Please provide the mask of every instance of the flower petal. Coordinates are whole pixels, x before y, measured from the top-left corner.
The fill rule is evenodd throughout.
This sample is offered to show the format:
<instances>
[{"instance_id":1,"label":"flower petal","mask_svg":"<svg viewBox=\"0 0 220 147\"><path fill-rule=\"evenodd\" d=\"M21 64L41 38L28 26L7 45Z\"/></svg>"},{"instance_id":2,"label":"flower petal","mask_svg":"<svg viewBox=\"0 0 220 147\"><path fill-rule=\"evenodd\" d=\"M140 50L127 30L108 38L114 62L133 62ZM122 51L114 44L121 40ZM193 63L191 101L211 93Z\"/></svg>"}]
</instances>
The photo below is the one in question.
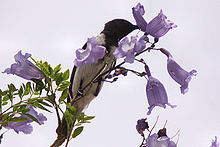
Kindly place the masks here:
<instances>
[{"instance_id":1,"label":"flower petal","mask_svg":"<svg viewBox=\"0 0 220 147\"><path fill-rule=\"evenodd\" d=\"M179 88L181 89L181 93L184 94L188 91L188 85L193 75L194 76L195 76L197 71L195 70L190 71L192 72L188 72L181 67L176 63L172 57L169 57L167 61L167 68L168 72L173 79L182 86Z\"/></svg>"},{"instance_id":2,"label":"flower petal","mask_svg":"<svg viewBox=\"0 0 220 147\"><path fill-rule=\"evenodd\" d=\"M106 48L103 46L99 46L98 43L97 39L94 37L90 38L88 38L86 48L85 50L80 48L76 50L76 59L74 61L74 65L78 67L83 65L84 64L90 64L95 62L104 57Z\"/></svg>"},{"instance_id":3,"label":"flower petal","mask_svg":"<svg viewBox=\"0 0 220 147\"><path fill-rule=\"evenodd\" d=\"M177 107L174 105L170 105L172 104L168 103L168 98L167 94L163 85L160 81L155 78L151 76L150 76L148 80L148 82L146 88L146 93L149 105L149 110L147 114L150 115L152 110L155 106L157 106L161 107L166 108L166 104L172 108Z\"/></svg>"},{"instance_id":4,"label":"flower petal","mask_svg":"<svg viewBox=\"0 0 220 147\"><path fill-rule=\"evenodd\" d=\"M20 122L8 122L8 125L7 126L3 126L4 128L9 129L13 129L16 133L23 132L24 134L28 134L32 133L33 129L33 128L30 123L34 121L25 115L16 114L16 117L24 117L28 118L28 120ZM37 119L39 121L40 125L44 124L44 121L48 120L47 119L44 115L40 113L40 114L37 113L32 106L27 106L26 108L31 110L28 112L27 113L31 115Z\"/></svg>"},{"instance_id":5,"label":"flower petal","mask_svg":"<svg viewBox=\"0 0 220 147\"><path fill-rule=\"evenodd\" d=\"M8 68L2 73L13 74L14 74L25 79L30 80L34 78L36 79L40 79L44 78L42 74L38 71L36 66L31 62L27 59L32 55L27 53L24 55L23 56L20 50L14 57L16 62L17 63L12 64L11 67L12 68Z\"/></svg>"},{"instance_id":6,"label":"flower petal","mask_svg":"<svg viewBox=\"0 0 220 147\"><path fill-rule=\"evenodd\" d=\"M162 9L159 14L148 23L150 24L147 24L146 29L146 33L151 35L152 36L156 38L159 38L163 36L171 29L176 27L178 26L174 24L174 23L169 20L167 20L167 17L163 14Z\"/></svg>"},{"instance_id":7,"label":"flower petal","mask_svg":"<svg viewBox=\"0 0 220 147\"><path fill-rule=\"evenodd\" d=\"M146 30L147 23L143 17L143 16L145 12L143 5L142 6L139 2L136 6L137 7L133 7L132 10L133 15L135 19L137 25L141 31L145 32Z\"/></svg>"},{"instance_id":8,"label":"flower petal","mask_svg":"<svg viewBox=\"0 0 220 147\"><path fill-rule=\"evenodd\" d=\"M165 136L161 137L158 138L158 134L154 133L156 134L154 134L150 136L146 139L146 143L147 147L176 147L176 144L172 141L171 141L169 137Z\"/></svg>"}]
</instances>

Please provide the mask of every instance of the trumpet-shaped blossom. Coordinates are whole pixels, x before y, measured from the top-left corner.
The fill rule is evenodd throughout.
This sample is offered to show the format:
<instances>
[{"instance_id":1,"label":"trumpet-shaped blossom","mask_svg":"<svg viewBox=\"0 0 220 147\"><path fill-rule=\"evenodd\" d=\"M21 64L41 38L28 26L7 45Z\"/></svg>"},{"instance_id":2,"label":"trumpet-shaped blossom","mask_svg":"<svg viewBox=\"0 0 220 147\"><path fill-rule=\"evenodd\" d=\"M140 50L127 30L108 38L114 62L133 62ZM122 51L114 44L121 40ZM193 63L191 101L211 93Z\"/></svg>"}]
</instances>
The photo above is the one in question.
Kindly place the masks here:
<instances>
[{"instance_id":1,"label":"trumpet-shaped blossom","mask_svg":"<svg viewBox=\"0 0 220 147\"><path fill-rule=\"evenodd\" d=\"M167 20L167 16L164 15L162 11L161 9L160 12L160 13L147 24L146 29L146 33L151 35L152 36L156 38L159 38L163 36L171 29L176 27L178 26L174 24L174 23L169 20Z\"/></svg>"},{"instance_id":2,"label":"trumpet-shaped blossom","mask_svg":"<svg viewBox=\"0 0 220 147\"><path fill-rule=\"evenodd\" d=\"M24 134L28 134L32 133L33 129L33 128L30 123L34 121L28 117L24 115L19 115L15 117L24 117L28 118L28 120L20 122L8 122L8 125L7 126L3 126L4 128L9 129L13 129L16 133L23 132ZM40 125L44 124L44 121L48 120L47 119L42 113L38 114L34 109L32 106L28 106L25 108L30 109L30 111L26 113L29 114L36 118L38 121Z\"/></svg>"},{"instance_id":3,"label":"trumpet-shaped blossom","mask_svg":"<svg viewBox=\"0 0 220 147\"><path fill-rule=\"evenodd\" d=\"M168 72L173 79L182 86L180 88L182 94L185 94L188 90L188 85L193 75L194 76L195 76L197 71L193 69L192 71L188 72L182 68L175 62L173 58L169 57L171 58L168 58L167 62L167 66Z\"/></svg>"},{"instance_id":4,"label":"trumpet-shaped blossom","mask_svg":"<svg viewBox=\"0 0 220 147\"><path fill-rule=\"evenodd\" d=\"M90 64L95 62L104 57L106 48L103 46L99 46L98 43L97 39L94 37L90 38L88 38L87 45L86 44L86 49L84 49L80 48L76 50L76 59L74 61L75 66L77 66L78 67L83 65L84 64Z\"/></svg>"},{"instance_id":5,"label":"trumpet-shaped blossom","mask_svg":"<svg viewBox=\"0 0 220 147\"><path fill-rule=\"evenodd\" d=\"M141 133L142 137L144 134L142 133L146 130L144 129L148 129L149 128L148 123L147 121L146 123L146 119L139 119L137 122L136 129L140 135Z\"/></svg>"},{"instance_id":6,"label":"trumpet-shaped blossom","mask_svg":"<svg viewBox=\"0 0 220 147\"><path fill-rule=\"evenodd\" d=\"M217 136L215 136L215 140L212 140L212 145L209 147L219 147L219 143L217 141Z\"/></svg>"},{"instance_id":7,"label":"trumpet-shaped blossom","mask_svg":"<svg viewBox=\"0 0 220 147\"><path fill-rule=\"evenodd\" d=\"M152 110L155 106L157 106L161 107L166 108L166 105L170 106L172 108L177 107L174 105L170 105L172 104L168 103L168 98L167 94L163 85L160 81L155 78L151 76L149 76L148 81L146 88L146 93L149 105L151 105L148 108L149 110L147 114L150 115Z\"/></svg>"},{"instance_id":8,"label":"trumpet-shaped blossom","mask_svg":"<svg viewBox=\"0 0 220 147\"><path fill-rule=\"evenodd\" d=\"M132 8L132 12L135 19L137 25L141 31L145 32L146 30L147 23L143 17L143 16L145 13L145 11L143 5L142 6L139 2L135 7Z\"/></svg>"},{"instance_id":9,"label":"trumpet-shaped blossom","mask_svg":"<svg viewBox=\"0 0 220 147\"><path fill-rule=\"evenodd\" d=\"M137 6L132 8L132 12L135 19L136 23L140 30L146 33L146 34L150 34L152 36L156 38L159 38L163 36L171 29L177 27L174 23L169 20L167 20L167 18L160 9L160 13L148 23L147 23L143 17L143 16L145 12L143 5L142 5L139 3L136 5Z\"/></svg>"},{"instance_id":10,"label":"trumpet-shaped blossom","mask_svg":"<svg viewBox=\"0 0 220 147\"><path fill-rule=\"evenodd\" d=\"M169 137L165 136L159 137L158 139L158 134L154 134L150 136L146 139L146 143L147 147L177 147L177 145L172 141L171 141Z\"/></svg>"},{"instance_id":11,"label":"trumpet-shaped blossom","mask_svg":"<svg viewBox=\"0 0 220 147\"><path fill-rule=\"evenodd\" d=\"M4 69L6 70L2 73L13 74L14 74L25 79L30 80L34 78L36 79L40 79L44 78L42 74L38 71L36 66L31 62L27 59L32 55L27 53L24 55L23 56L20 50L14 57L14 58L16 62L17 63L12 64L11 67L11 68Z\"/></svg>"},{"instance_id":12,"label":"trumpet-shaped blossom","mask_svg":"<svg viewBox=\"0 0 220 147\"><path fill-rule=\"evenodd\" d=\"M114 51L113 55L117 58L121 58L125 57L124 61L129 63L133 63L135 59L135 53L142 51L146 46L145 40L146 42L147 38L146 36L142 36L137 42L137 36L131 36L131 40L129 41L128 37L124 37L119 43L119 47Z\"/></svg>"},{"instance_id":13,"label":"trumpet-shaped blossom","mask_svg":"<svg viewBox=\"0 0 220 147\"><path fill-rule=\"evenodd\" d=\"M185 70L179 65L177 63L173 58L171 54L166 50L165 49L161 49L161 53L162 51L166 56L167 54L168 59L167 60L167 69L169 74L175 81L181 85L180 89L182 94L185 94L188 90L188 85L193 75L194 76L195 76L197 71L193 69L192 71L188 72Z\"/></svg>"}]
</instances>

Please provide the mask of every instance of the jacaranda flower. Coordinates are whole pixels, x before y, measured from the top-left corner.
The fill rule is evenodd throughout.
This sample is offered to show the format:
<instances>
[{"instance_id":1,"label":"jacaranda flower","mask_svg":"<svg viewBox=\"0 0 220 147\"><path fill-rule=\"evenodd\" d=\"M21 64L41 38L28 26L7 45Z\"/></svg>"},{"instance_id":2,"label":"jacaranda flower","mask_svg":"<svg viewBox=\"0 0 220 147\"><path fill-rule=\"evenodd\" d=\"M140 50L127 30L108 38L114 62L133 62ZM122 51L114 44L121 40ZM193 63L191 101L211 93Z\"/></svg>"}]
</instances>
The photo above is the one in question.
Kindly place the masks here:
<instances>
[{"instance_id":1,"label":"jacaranda flower","mask_svg":"<svg viewBox=\"0 0 220 147\"><path fill-rule=\"evenodd\" d=\"M146 46L145 40L146 42L146 38L147 37L143 36L137 41L137 36L131 36L131 40L129 41L128 37L124 37L119 43L119 47L114 51L116 52L113 53L116 58L121 58L125 57L124 61L129 63L133 63L135 59L135 53L142 51Z\"/></svg>"},{"instance_id":2,"label":"jacaranda flower","mask_svg":"<svg viewBox=\"0 0 220 147\"><path fill-rule=\"evenodd\" d=\"M8 125L7 126L3 126L4 128L9 129L13 129L16 133L23 132L24 134L28 134L32 133L33 129L33 128L30 123L34 121L28 117L24 115L20 115L20 114L15 117L24 117L28 118L28 120L21 122L8 122ZM35 117L38 121L40 125L44 124L44 121L48 120L47 119L42 113L38 114L34 109L32 106L28 106L25 108L30 109L30 111L26 113L29 114Z\"/></svg>"},{"instance_id":3,"label":"jacaranda flower","mask_svg":"<svg viewBox=\"0 0 220 147\"><path fill-rule=\"evenodd\" d=\"M144 134L142 133L146 130L144 129L148 129L149 128L148 123L147 121L146 123L146 119L139 119L137 122L136 129L140 135L141 133L142 137Z\"/></svg>"},{"instance_id":4,"label":"jacaranda flower","mask_svg":"<svg viewBox=\"0 0 220 147\"><path fill-rule=\"evenodd\" d=\"M12 68L8 68L2 73L13 74L14 74L25 79L30 80L34 78L36 79L40 79L44 78L42 74L38 71L36 66L31 62L27 59L32 55L27 53L24 55L23 56L20 50L14 57L14 58L16 62L17 63L12 64L11 67Z\"/></svg>"},{"instance_id":5,"label":"jacaranda flower","mask_svg":"<svg viewBox=\"0 0 220 147\"><path fill-rule=\"evenodd\" d=\"M146 29L146 33L151 35L152 36L156 38L159 38L163 36L171 29L176 27L178 26L174 24L174 23L169 20L167 20L167 18L163 13L161 9L160 12L160 13L148 23Z\"/></svg>"},{"instance_id":6,"label":"jacaranda flower","mask_svg":"<svg viewBox=\"0 0 220 147\"><path fill-rule=\"evenodd\" d=\"M158 139L158 134L154 134L150 136L146 139L146 143L147 147L177 147L177 145L172 141L171 141L169 137L165 136L159 137Z\"/></svg>"},{"instance_id":7,"label":"jacaranda flower","mask_svg":"<svg viewBox=\"0 0 220 147\"><path fill-rule=\"evenodd\" d=\"M83 65L84 64L90 64L95 62L104 57L106 48L103 46L99 46L98 43L97 39L94 37L90 38L88 38L87 45L86 44L86 49L84 49L80 48L76 50L76 59L74 61L75 66L77 66L78 67Z\"/></svg>"},{"instance_id":8,"label":"jacaranda flower","mask_svg":"<svg viewBox=\"0 0 220 147\"><path fill-rule=\"evenodd\" d=\"M135 19L137 25L141 31L145 32L146 30L147 23L143 17L143 16L145 13L145 11L143 5L142 6L139 2L136 6L137 7L133 7L132 10L133 15Z\"/></svg>"},{"instance_id":9,"label":"jacaranda flower","mask_svg":"<svg viewBox=\"0 0 220 147\"><path fill-rule=\"evenodd\" d=\"M219 143L217 141L217 136L215 136L215 140L212 140L212 145L209 147L219 147Z\"/></svg>"},{"instance_id":10,"label":"jacaranda flower","mask_svg":"<svg viewBox=\"0 0 220 147\"><path fill-rule=\"evenodd\" d=\"M172 108L177 107L174 105L170 105L172 104L168 103L168 98L167 94L163 85L160 81L155 78L151 76L149 76L146 88L146 93L149 105L151 105L148 108L149 110L147 114L150 115L152 110L155 106L157 106L161 107L166 108L166 104Z\"/></svg>"},{"instance_id":11,"label":"jacaranda flower","mask_svg":"<svg viewBox=\"0 0 220 147\"><path fill-rule=\"evenodd\" d=\"M163 49L161 49L161 53L162 52L168 57L167 62L167 69L169 74L175 81L181 85L180 89L182 94L185 94L188 90L188 85L193 75L194 76L195 76L197 71L193 69L192 71L188 72L178 65L176 61L174 60L172 56L167 50Z\"/></svg>"},{"instance_id":12,"label":"jacaranda flower","mask_svg":"<svg viewBox=\"0 0 220 147\"><path fill-rule=\"evenodd\" d=\"M163 36L171 29L177 27L174 23L169 20L167 20L167 18L160 9L160 13L148 23L147 23L143 17L144 13L145 13L143 5L142 5L139 3L136 5L137 6L132 8L132 12L135 19L136 23L140 30L146 33L146 34L150 34L152 36L156 38L159 38Z\"/></svg>"}]
</instances>

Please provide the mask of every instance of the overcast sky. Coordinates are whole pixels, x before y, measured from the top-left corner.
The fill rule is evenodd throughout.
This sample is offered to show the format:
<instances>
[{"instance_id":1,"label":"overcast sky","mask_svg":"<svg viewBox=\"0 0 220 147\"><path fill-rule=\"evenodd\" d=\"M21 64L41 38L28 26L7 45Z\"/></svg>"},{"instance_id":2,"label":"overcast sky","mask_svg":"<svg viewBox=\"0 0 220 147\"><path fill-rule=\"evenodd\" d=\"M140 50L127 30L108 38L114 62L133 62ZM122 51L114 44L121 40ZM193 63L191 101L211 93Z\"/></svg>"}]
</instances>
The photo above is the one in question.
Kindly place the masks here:
<instances>
[{"instance_id":1,"label":"overcast sky","mask_svg":"<svg viewBox=\"0 0 220 147\"><path fill-rule=\"evenodd\" d=\"M219 43L220 25L220 0L141 0L143 1L129 0L81 0L79 1L69 0L0 0L0 71L4 71L4 69L9 67L14 61L13 57L20 49L24 53L31 53L36 60L46 60L54 67L58 64L62 64L63 70L72 69L75 50L83 46L88 37L95 36L101 32L106 22L116 18L123 18L135 24L131 9L140 1L145 7L145 16L146 20L150 20L159 13L161 8L168 18L179 26L161 38L157 46L166 48L171 52L177 62L188 71L195 69L198 71L198 75L191 80L189 90L184 96L180 92L179 85L172 80L166 69L166 57L159 52L153 51L142 56L150 66L153 76L160 80L164 85L168 94L170 103L178 105L175 109L169 108L165 109L157 107L153 110L150 116L146 115L148 105L145 92L145 88L147 81L143 78L137 77L130 73L127 77L120 78L117 82L112 84L106 83L98 97L91 103L85 114L96 116L92 123L86 126L82 134L76 139L71 141L69 145L77 147L136 147L140 145L142 139L136 131L135 127L137 119L147 117L151 127L159 114L159 120L153 132L156 132L163 127L166 120L168 120L166 127L168 135L171 138L180 129L180 134L178 147L207 147L211 145L211 141L216 135L220 141L220 94L219 96L220 88L220 47ZM55 113L42 112L47 116L48 120L44 125L40 126L35 123L33 133L29 135L17 134L12 130L5 134L1 145L7 147L11 146L34 147L47 147L53 142L56 137L55 130L57 126L57 122ZM0 73L0 88L5 89L8 83L14 83L18 86L22 83L26 81L18 77ZM143 70L142 66L138 64L128 66L137 70ZM175 137L173 142L177 142L177 137Z\"/></svg>"}]
</instances>

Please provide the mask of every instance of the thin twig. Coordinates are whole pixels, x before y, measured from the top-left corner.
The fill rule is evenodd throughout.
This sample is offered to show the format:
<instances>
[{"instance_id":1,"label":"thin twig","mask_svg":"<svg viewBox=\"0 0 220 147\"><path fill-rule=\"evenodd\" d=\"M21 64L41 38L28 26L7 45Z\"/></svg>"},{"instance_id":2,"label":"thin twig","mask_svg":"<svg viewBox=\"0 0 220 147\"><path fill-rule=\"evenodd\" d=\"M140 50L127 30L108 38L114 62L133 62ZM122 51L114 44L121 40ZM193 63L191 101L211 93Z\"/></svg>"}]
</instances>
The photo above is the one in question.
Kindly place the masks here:
<instances>
[{"instance_id":1,"label":"thin twig","mask_svg":"<svg viewBox=\"0 0 220 147\"><path fill-rule=\"evenodd\" d=\"M112 71L113 70L114 70L120 67L121 66L127 62L124 61L122 62L116 66L111 68L100 75L101 76L102 76ZM154 42L151 46L145 49L140 52L135 54L135 57L140 55L141 54L154 48L155 44Z\"/></svg>"},{"instance_id":2,"label":"thin twig","mask_svg":"<svg viewBox=\"0 0 220 147\"><path fill-rule=\"evenodd\" d=\"M159 116L157 116L156 122L154 124L151 130L150 131L149 135L147 136L149 137L157 123L159 118Z\"/></svg>"},{"instance_id":3,"label":"thin twig","mask_svg":"<svg viewBox=\"0 0 220 147\"><path fill-rule=\"evenodd\" d=\"M163 128L165 128L166 125L168 121L166 119L166 121Z\"/></svg>"},{"instance_id":4,"label":"thin twig","mask_svg":"<svg viewBox=\"0 0 220 147\"><path fill-rule=\"evenodd\" d=\"M178 135L179 135L180 131L179 129L176 134L172 137L169 139L172 139Z\"/></svg>"},{"instance_id":5,"label":"thin twig","mask_svg":"<svg viewBox=\"0 0 220 147\"><path fill-rule=\"evenodd\" d=\"M143 138L142 142L140 146L141 147L144 145L145 137L144 133L142 136Z\"/></svg>"}]
</instances>

